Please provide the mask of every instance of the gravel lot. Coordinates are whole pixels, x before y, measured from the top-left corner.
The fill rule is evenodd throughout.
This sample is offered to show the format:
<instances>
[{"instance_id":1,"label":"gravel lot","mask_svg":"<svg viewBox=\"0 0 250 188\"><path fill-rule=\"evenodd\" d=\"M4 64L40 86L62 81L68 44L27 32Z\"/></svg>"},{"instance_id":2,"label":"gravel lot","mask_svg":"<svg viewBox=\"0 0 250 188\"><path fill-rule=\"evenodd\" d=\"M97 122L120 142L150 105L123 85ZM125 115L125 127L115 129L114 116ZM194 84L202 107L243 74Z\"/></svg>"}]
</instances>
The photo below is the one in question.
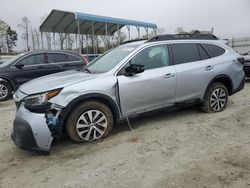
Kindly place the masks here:
<instances>
[{"instance_id":1,"label":"gravel lot","mask_svg":"<svg viewBox=\"0 0 250 188\"><path fill-rule=\"evenodd\" d=\"M227 109L221 113L211 114L202 113L195 107L172 112L165 112L148 117L138 118L130 121L134 130L132 133L125 122L114 128L111 136L102 141L92 143L76 144L67 139L64 139L54 143L49 157L20 150L10 141L10 136L15 109L13 101L0 102L0 187L98 187L130 187L149 187L205 187L250 187L250 81L247 81L244 90L230 98Z\"/></svg>"}]
</instances>

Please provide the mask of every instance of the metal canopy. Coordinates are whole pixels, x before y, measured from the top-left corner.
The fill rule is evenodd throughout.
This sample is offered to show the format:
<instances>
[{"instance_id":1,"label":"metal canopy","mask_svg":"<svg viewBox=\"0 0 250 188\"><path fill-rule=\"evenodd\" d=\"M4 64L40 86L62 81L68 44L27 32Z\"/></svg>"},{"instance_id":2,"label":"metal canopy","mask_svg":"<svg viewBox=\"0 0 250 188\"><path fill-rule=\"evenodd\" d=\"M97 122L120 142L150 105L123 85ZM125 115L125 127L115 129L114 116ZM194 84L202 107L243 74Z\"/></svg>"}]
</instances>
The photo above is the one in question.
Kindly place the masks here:
<instances>
[{"instance_id":1,"label":"metal canopy","mask_svg":"<svg viewBox=\"0 0 250 188\"><path fill-rule=\"evenodd\" d=\"M158 25L151 23L143 22L123 19L107 17L83 13L75 12L69 12L58 10L52 10L51 12L42 24L41 23L40 30L41 32L62 33L70 34L103 35L113 35L115 31L119 31L122 27L127 26L134 26L137 28L142 27L146 29L146 32L149 28L152 29L156 29Z\"/></svg>"}]
</instances>

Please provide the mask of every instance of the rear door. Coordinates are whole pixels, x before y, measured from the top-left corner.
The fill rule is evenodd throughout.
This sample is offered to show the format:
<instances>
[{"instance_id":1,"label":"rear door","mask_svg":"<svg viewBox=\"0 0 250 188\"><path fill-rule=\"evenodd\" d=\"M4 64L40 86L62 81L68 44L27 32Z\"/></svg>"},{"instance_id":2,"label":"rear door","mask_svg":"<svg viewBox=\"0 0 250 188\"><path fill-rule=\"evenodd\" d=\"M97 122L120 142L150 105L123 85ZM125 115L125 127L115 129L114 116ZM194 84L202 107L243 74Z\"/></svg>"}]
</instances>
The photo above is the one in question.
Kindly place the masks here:
<instances>
[{"instance_id":1,"label":"rear door","mask_svg":"<svg viewBox=\"0 0 250 188\"><path fill-rule=\"evenodd\" d=\"M190 100L200 99L206 88L209 81L213 77L214 65L211 61L209 56L202 46L198 43L183 43L179 42L181 43L176 43L171 45L172 52L175 65L177 86L176 87L176 98L177 102L182 102Z\"/></svg>"},{"instance_id":2,"label":"rear door","mask_svg":"<svg viewBox=\"0 0 250 188\"><path fill-rule=\"evenodd\" d=\"M65 65L67 62L67 58L65 54L59 53L46 53L45 58L50 70L50 73L54 73L61 72L65 70Z\"/></svg>"},{"instance_id":3,"label":"rear door","mask_svg":"<svg viewBox=\"0 0 250 188\"><path fill-rule=\"evenodd\" d=\"M170 65L169 57L169 53L168 49L166 45L156 45L158 46L149 47L141 51L136 55L120 70L120 75L116 78L118 78L119 90L120 102L123 116L127 116L148 111L152 110L166 106L173 105L175 101L175 92L176 80L174 67ZM131 76L125 76L125 68L130 64L140 64L145 66L145 71L141 73Z\"/></svg>"},{"instance_id":4,"label":"rear door","mask_svg":"<svg viewBox=\"0 0 250 188\"><path fill-rule=\"evenodd\" d=\"M83 59L76 55L72 54L66 54L68 61L65 66L65 68L66 70L77 69L81 68L87 64L86 62L83 62Z\"/></svg>"},{"instance_id":5,"label":"rear door","mask_svg":"<svg viewBox=\"0 0 250 188\"><path fill-rule=\"evenodd\" d=\"M68 70L72 70L80 68L84 65L81 58L71 54L61 53L47 53L47 60L50 65L51 69L55 72L59 72Z\"/></svg>"}]
</instances>

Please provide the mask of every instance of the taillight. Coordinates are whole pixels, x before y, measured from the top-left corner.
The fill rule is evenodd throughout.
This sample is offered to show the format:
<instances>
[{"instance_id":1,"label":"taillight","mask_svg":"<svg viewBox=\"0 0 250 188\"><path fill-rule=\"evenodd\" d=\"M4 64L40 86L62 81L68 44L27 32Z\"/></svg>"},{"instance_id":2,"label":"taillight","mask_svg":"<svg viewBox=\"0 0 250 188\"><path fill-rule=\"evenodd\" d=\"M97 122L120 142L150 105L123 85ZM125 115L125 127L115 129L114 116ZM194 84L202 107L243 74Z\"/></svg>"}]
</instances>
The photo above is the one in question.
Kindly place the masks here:
<instances>
[{"instance_id":1,"label":"taillight","mask_svg":"<svg viewBox=\"0 0 250 188\"><path fill-rule=\"evenodd\" d=\"M244 57L240 57L236 59L239 61L237 62L241 62L239 63L244 64L245 60L245 58Z\"/></svg>"}]
</instances>

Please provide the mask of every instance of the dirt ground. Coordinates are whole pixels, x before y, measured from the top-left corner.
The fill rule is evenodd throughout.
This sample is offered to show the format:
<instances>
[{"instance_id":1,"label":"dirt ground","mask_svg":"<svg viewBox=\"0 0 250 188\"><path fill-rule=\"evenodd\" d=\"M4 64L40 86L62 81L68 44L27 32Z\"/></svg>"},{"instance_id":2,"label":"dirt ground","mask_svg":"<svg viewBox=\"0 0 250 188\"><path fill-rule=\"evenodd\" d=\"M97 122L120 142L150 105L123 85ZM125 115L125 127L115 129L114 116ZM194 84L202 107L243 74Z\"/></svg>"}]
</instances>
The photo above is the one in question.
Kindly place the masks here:
<instances>
[{"instance_id":1,"label":"dirt ground","mask_svg":"<svg viewBox=\"0 0 250 188\"><path fill-rule=\"evenodd\" d=\"M10 137L15 109L13 101L1 102L0 107L0 187L84 187L107 188L118 187L138 188L177 187L207 188L228 187L241 188L250 187L250 81L247 82L244 90L230 98L227 109L221 113L211 114L201 113L198 108L189 108L171 112L165 112L148 117L139 118L131 121L133 133L125 122L114 128L112 134L102 141L92 143L76 144L67 139L60 140L54 143L49 156L39 155L18 149L12 142Z\"/></svg>"}]
</instances>

